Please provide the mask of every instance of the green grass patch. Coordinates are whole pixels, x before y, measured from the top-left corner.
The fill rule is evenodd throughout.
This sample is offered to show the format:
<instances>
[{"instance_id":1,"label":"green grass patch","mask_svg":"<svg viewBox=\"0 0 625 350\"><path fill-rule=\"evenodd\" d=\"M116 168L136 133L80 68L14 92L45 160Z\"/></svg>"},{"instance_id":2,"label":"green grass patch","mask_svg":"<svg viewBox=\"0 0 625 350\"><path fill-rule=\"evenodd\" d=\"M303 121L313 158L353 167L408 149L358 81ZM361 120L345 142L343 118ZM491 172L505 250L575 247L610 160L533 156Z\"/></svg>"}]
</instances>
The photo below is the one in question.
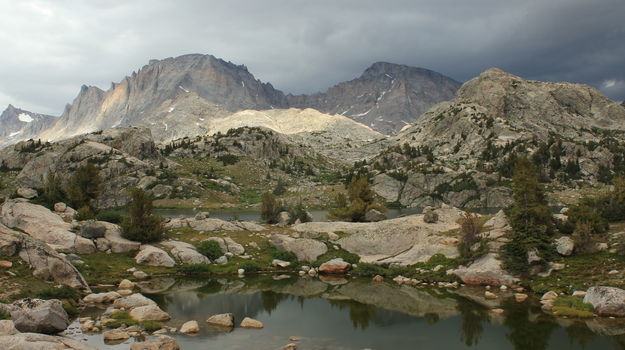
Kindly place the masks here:
<instances>
[{"instance_id":1,"label":"green grass patch","mask_svg":"<svg viewBox=\"0 0 625 350\"><path fill-rule=\"evenodd\" d=\"M319 266L324 263L332 259L341 258L345 261L351 264L359 264L360 257L356 254L351 253L341 248L337 250L332 247L329 247L328 251L324 254L318 257L316 261L311 265L315 266Z\"/></svg>"},{"instance_id":2,"label":"green grass patch","mask_svg":"<svg viewBox=\"0 0 625 350\"><path fill-rule=\"evenodd\" d=\"M80 296L76 289L63 285L65 286L58 288L55 287L43 289L36 292L36 296L41 299L76 299Z\"/></svg>"},{"instance_id":3,"label":"green grass patch","mask_svg":"<svg viewBox=\"0 0 625 350\"><path fill-rule=\"evenodd\" d=\"M186 275L194 276L195 275L210 275L212 274L211 265L207 264L197 263L199 264L189 264L179 265L177 269L179 273Z\"/></svg>"},{"instance_id":4,"label":"green grass patch","mask_svg":"<svg viewBox=\"0 0 625 350\"><path fill-rule=\"evenodd\" d=\"M211 260L215 260L223 255L219 243L215 241L211 240L206 240L200 242L196 244L197 250L199 253L207 257Z\"/></svg>"},{"instance_id":5,"label":"green grass patch","mask_svg":"<svg viewBox=\"0 0 625 350\"><path fill-rule=\"evenodd\" d=\"M117 283L121 280L129 277L129 273L126 270L132 267L135 267L145 272L151 276L174 274L176 272L175 268L143 265L137 264L134 260L133 255L128 254L116 253L107 254L102 252L98 252L80 256L85 263L77 266L78 269L89 284Z\"/></svg>"}]
</instances>

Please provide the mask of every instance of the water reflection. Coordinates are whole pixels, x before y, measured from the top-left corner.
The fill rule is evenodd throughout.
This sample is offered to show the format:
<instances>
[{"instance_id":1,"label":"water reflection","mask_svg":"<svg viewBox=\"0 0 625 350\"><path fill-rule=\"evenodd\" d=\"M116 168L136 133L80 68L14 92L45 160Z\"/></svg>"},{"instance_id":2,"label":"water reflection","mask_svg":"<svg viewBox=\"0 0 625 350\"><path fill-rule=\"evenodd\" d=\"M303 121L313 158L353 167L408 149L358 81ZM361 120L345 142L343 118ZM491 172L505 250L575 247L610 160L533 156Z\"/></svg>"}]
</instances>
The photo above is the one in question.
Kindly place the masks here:
<instances>
[{"instance_id":1,"label":"water reflection","mask_svg":"<svg viewBox=\"0 0 625 350\"><path fill-rule=\"evenodd\" d=\"M231 334L202 323L200 336L194 338L177 336L184 349L205 349L209 341L212 347L226 349L243 349L246 342L253 338L254 348L263 349L280 348L291 335L304 336L307 349L413 349L416 343L422 349L460 349L464 348L533 350L554 349L625 349L625 328L622 322L614 320L593 319L586 321L557 320L543 313L537 304L515 302L512 298L503 298L496 306L505 310L504 315L496 316L489 311L494 305L482 305L477 298L468 298L472 291L467 289L461 291L418 288L381 283L372 283L367 280L354 280L342 285L327 284L315 279L292 278L276 281L268 277L239 280L213 280L200 283L189 281L179 281L167 291L150 295L172 316L174 325L193 319L202 322L212 314L232 312L237 320L247 317L255 318L265 323L265 329L254 333L236 328Z\"/></svg>"}]
</instances>

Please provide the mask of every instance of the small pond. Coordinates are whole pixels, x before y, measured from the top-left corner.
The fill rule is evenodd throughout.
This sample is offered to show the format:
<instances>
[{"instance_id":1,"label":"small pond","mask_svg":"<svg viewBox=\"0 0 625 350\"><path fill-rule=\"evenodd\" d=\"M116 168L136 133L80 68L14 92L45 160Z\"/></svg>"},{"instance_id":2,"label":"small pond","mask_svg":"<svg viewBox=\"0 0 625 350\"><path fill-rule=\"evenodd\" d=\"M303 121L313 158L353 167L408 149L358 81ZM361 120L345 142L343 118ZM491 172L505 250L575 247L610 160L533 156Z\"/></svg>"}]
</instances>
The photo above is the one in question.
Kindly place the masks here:
<instances>
[{"instance_id":1,"label":"small pond","mask_svg":"<svg viewBox=\"0 0 625 350\"><path fill-rule=\"evenodd\" d=\"M519 350L568 349L625 349L625 324L617 320L603 319L578 320L556 319L542 312L536 299L517 304L512 296L503 294L495 301L483 299L484 290L471 288L445 289L426 287L397 286L393 283L373 283L367 279L330 279L324 281L310 278L264 276L236 279L208 280L184 280L164 279L148 282L142 286L143 293L157 302L172 318L168 325L176 327L189 320L198 320L201 330L196 336L174 335L183 350L218 349L226 350L245 349L277 349L291 342L288 337L302 337L297 349L337 350L388 349L396 350L411 349L515 349ZM265 327L260 330L236 328L228 332L211 326L204 321L212 314L234 313L236 322L247 316L263 322ZM85 335L89 343L100 349L129 349L129 344L109 345L103 343L101 334ZM490 313L491 308L505 309L503 316ZM84 315L93 315L102 310L85 310Z\"/></svg>"}]
</instances>

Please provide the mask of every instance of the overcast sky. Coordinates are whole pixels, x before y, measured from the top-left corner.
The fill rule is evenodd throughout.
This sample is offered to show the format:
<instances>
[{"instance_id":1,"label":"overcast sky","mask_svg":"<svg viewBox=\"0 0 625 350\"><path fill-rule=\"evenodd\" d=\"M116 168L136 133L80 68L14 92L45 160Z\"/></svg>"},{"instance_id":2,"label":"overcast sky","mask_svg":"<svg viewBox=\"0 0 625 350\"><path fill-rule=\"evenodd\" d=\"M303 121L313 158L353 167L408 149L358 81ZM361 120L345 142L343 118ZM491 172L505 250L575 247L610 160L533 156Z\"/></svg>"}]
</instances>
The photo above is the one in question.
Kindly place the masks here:
<instances>
[{"instance_id":1,"label":"overcast sky","mask_svg":"<svg viewBox=\"0 0 625 350\"><path fill-rule=\"evenodd\" d=\"M36 112L60 115L65 105L73 100L82 84L95 85L104 89L140 68L152 58L163 58L190 53L207 53L238 64L245 64L256 77L286 92L305 93L323 90L341 81L353 79L374 61L387 61L432 69L460 81L465 81L494 66L529 79L586 83L598 88L615 101L625 100L625 0L619 0L384 0L230 0L226 1L196 0L87 0L0 0L0 111L9 104Z\"/></svg>"}]
</instances>

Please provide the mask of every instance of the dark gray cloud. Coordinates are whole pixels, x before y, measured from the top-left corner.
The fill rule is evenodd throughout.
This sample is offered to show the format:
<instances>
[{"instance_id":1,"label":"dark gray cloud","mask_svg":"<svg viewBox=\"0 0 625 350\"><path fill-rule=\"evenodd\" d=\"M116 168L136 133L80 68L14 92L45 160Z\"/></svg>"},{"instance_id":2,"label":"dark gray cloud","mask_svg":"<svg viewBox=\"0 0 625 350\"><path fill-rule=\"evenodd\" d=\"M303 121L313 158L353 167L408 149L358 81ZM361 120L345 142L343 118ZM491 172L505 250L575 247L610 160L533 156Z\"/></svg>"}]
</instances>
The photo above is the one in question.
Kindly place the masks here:
<instances>
[{"instance_id":1,"label":"dark gray cloud","mask_svg":"<svg viewBox=\"0 0 625 350\"><path fill-rule=\"evenodd\" d=\"M90 0L0 0L0 106L10 103L38 112L60 114L65 104L75 98L81 84L95 85L107 89L110 84L137 70L152 58L162 58L189 53L208 53L239 64L245 64L256 77L286 92L305 93L323 90L338 82L354 78L374 61L387 61L433 69L463 82L494 66L529 79L586 83L600 89L611 98L618 101L625 99L625 0L539 0L517 1L485 0L410 0L330 0L168 1L146 0L124 1Z\"/></svg>"}]
</instances>

